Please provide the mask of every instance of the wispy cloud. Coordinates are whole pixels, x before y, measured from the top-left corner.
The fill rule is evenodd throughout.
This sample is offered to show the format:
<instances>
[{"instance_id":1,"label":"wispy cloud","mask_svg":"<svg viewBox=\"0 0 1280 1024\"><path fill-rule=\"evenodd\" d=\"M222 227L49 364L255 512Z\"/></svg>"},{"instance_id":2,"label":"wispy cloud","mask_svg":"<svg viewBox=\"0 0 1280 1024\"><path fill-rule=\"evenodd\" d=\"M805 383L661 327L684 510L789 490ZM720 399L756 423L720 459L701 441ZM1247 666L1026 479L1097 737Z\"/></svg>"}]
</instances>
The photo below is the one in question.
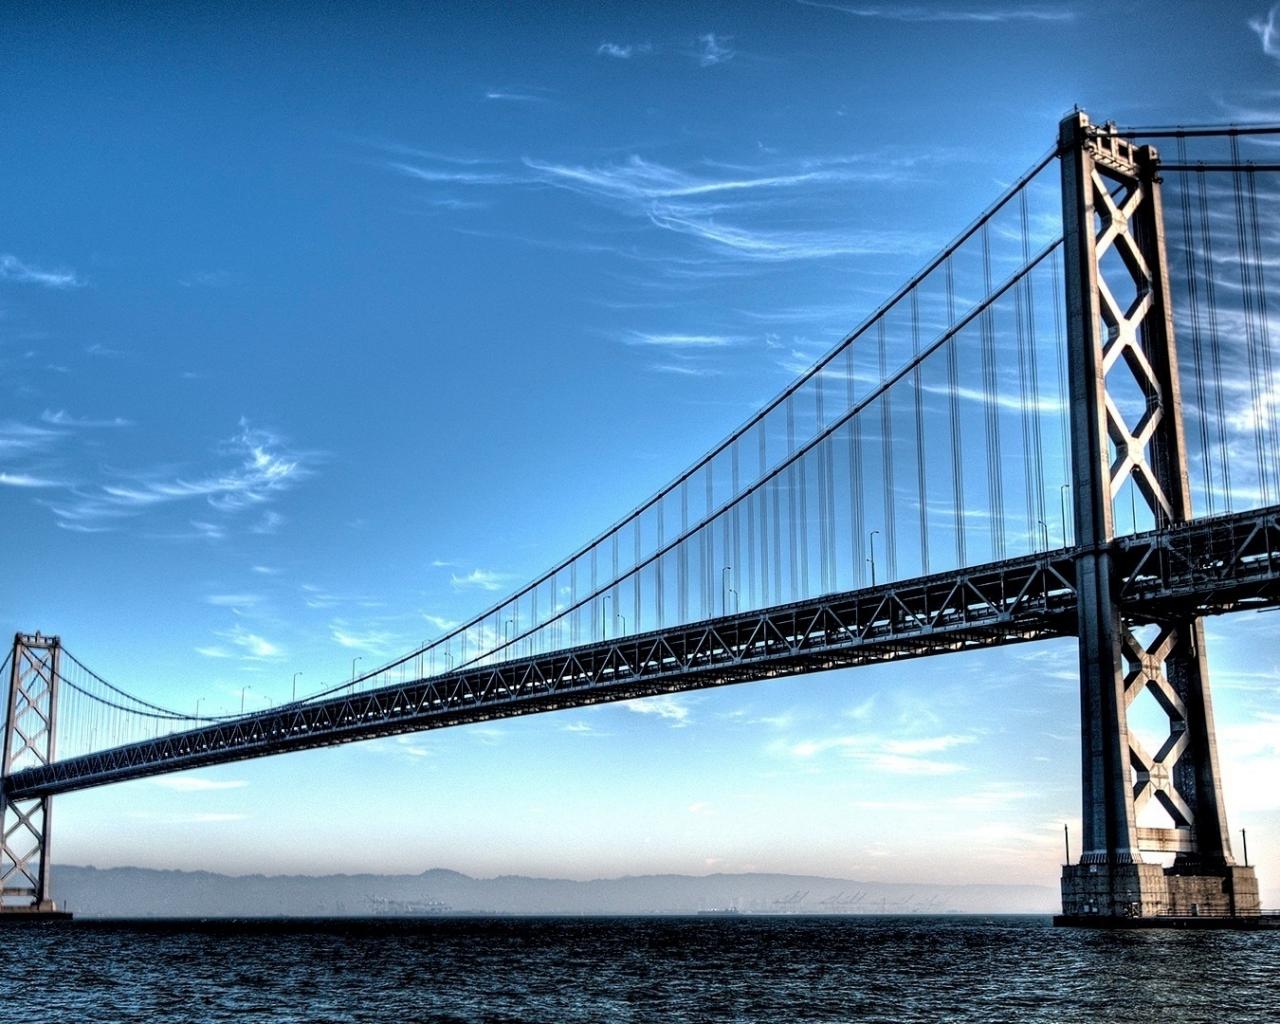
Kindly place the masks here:
<instances>
[{"instance_id":1,"label":"wispy cloud","mask_svg":"<svg viewBox=\"0 0 1280 1024\"><path fill-rule=\"evenodd\" d=\"M650 365L650 369L656 372L688 377L711 377L723 375L723 370L717 368L694 364L656 363Z\"/></svg>"},{"instance_id":2,"label":"wispy cloud","mask_svg":"<svg viewBox=\"0 0 1280 1024\"><path fill-rule=\"evenodd\" d=\"M650 219L656 226L696 238L724 254L764 261L804 260L843 256L897 255L927 251L930 242L919 237L896 231L849 233L816 230L750 229L718 222L713 217L655 207L650 212Z\"/></svg>"},{"instance_id":3,"label":"wispy cloud","mask_svg":"<svg viewBox=\"0 0 1280 1024\"><path fill-rule=\"evenodd\" d=\"M222 525L200 520L191 520L190 524L197 537L211 541L219 541L226 537L226 529Z\"/></svg>"},{"instance_id":4,"label":"wispy cloud","mask_svg":"<svg viewBox=\"0 0 1280 1024\"><path fill-rule=\"evenodd\" d=\"M374 655L384 655L405 645L396 634L386 630L374 629L355 630L342 620L334 620L330 625L330 634L332 639L341 646L350 649L361 650Z\"/></svg>"},{"instance_id":5,"label":"wispy cloud","mask_svg":"<svg viewBox=\"0 0 1280 1024\"><path fill-rule=\"evenodd\" d=\"M769 215L782 205L824 200L851 183L899 184L909 178L918 159L890 157L882 154L795 158L747 167L703 162L695 170L672 167L634 154L621 161L592 165L524 157L519 168L491 163L484 165L433 158L420 164L396 158L386 165L397 172L438 187L549 187L573 192L661 230L686 237L712 251L695 266L680 266L668 251L649 258L633 250L611 250L636 259L654 259L668 276L723 276L728 261L757 262L925 252L937 242L934 238L923 239L898 230L847 232L778 225Z\"/></svg>"},{"instance_id":6,"label":"wispy cloud","mask_svg":"<svg viewBox=\"0 0 1280 1024\"><path fill-rule=\"evenodd\" d=\"M329 591L324 587L308 583L304 583L299 586L304 596L303 600L306 606L313 609L325 609L332 608L342 605L351 605L365 609L381 607L382 602L366 596L346 594L336 594Z\"/></svg>"},{"instance_id":7,"label":"wispy cloud","mask_svg":"<svg viewBox=\"0 0 1280 1024\"><path fill-rule=\"evenodd\" d=\"M183 775L154 778L149 780L152 784L176 791L185 793L219 791L244 788L248 786L248 782L243 780L221 780Z\"/></svg>"},{"instance_id":8,"label":"wispy cloud","mask_svg":"<svg viewBox=\"0 0 1280 1024\"><path fill-rule=\"evenodd\" d=\"M523 176L492 170L476 170L469 167L434 167L418 165L397 160L386 163L388 168L406 176L422 181L435 184L452 184L470 186L495 186L527 184L529 180Z\"/></svg>"},{"instance_id":9,"label":"wispy cloud","mask_svg":"<svg viewBox=\"0 0 1280 1024\"><path fill-rule=\"evenodd\" d=\"M623 339L627 344L675 348L720 348L728 346L741 339L734 336L672 333L667 334L633 331L626 334Z\"/></svg>"},{"instance_id":10,"label":"wispy cloud","mask_svg":"<svg viewBox=\"0 0 1280 1024\"><path fill-rule=\"evenodd\" d=\"M855 17L909 22L996 23L1021 21L1038 22L1061 22L1074 20L1077 16L1073 10L1046 6L1020 6L1001 8L932 7L903 5L849 5L819 2L819 0L795 0L802 6L838 11Z\"/></svg>"},{"instance_id":11,"label":"wispy cloud","mask_svg":"<svg viewBox=\"0 0 1280 1024\"><path fill-rule=\"evenodd\" d=\"M199 500L219 513L233 514L264 506L311 474L310 456L290 450L277 434L241 421L238 433L218 446L218 453L236 460L231 467L189 477L175 477L160 471L138 473L128 477L118 473L118 480L91 489L77 488L65 499L48 504L62 526L105 529L111 524L163 507ZM255 532L273 532L283 520L274 510L264 510L261 518L251 529ZM217 540L226 529L219 523L191 521L199 535Z\"/></svg>"},{"instance_id":12,"label":"wispy cloud","mask_svg":"<svg viewBox=\"0 0 1280 1024\"><path fill-rule=\"evenodd\" d=\"M61 409L54 411L45 409L40 418L42 422L55 426L86 429L127 427L133 425L132 421L119 417L103 419L97 419L73 416Z\"/></svg>"},{"instance_id":13,"label":"wispy cloud","mask_svg":"<svg viewBox=\"0 0 1280 1024\"><path fill-rule=\"evenodd\" d=\"M726 63L734 58L736 51L729 46L732 37L720 36L715 33L707 33L698 37L694 55L700 67L710 67Z\"/></svg>"},{"instance_id":14,"label":"wispy cloud","mask_svg":"<svg viewBox=\"0 0 1280 1024\"><path fill-rule=\"evenodd\" d=\"M512 580L512 575L483 569L477 567L463 577L451 573L451 584L456 590L475 589L480 589L488 591L499 591Z\"/></svg>"},{"instance_id":15,"label":"wispy cloud","mask_svg":"<svg viewBox=\"0 0 1280 1024\"><path fill-rule=\"evenodd\" d=\"M1258 35L1264 54L1269 57L1280 60L1280 26L1276 23L1280 13L1280 6L1273 6L1264 21L1261 17L1249 20L1249 27Z\"/></svg>"},{"instance_id":16,"label":"wispy cloud","mask_svg":"<svg viewBox=\"0 0 1280 1024\"><path fill-rule=\"evenodd\" d=\"M596 55L625 60L629 59L634 56L648 54L654 50L651 43L620 44L606 41L601 43L596 50Z\"/></svg>"},{"instance_id":17,"label":"wispy cloud","mask_svg":"<svg viewBox=\"0 0 1280 1024\"><path fill-rule=\"evenodd\" d=\"M1017 394L1009 390L998 390L990 395L978 389L960 386L952 387L926 384L922 384L919 389L925 393L943 396L953 395L960 400L986 406L990 406L1009 411L1031 411L1041 413L1061 412L1063 405L1055 396L1041 395L1026 400L1024 409L1024 402Z\"/></svg>"},{"instance_id":18,"label":"wispy cloud","mask_svg":"<svg viewBox=\"0 0 1280 1024\"><path fill-rule=\"evenodd\" d=\"M614 198L641 200L688 198L744 191L840 182L864 177L866 172L854 171L846 161L807 161L788 171L715 177L694 174L631 155L624 162L593 167L546 162L525 157L524 165L539 174L546 183Z\"/></svg>"},{"instance_id":19,"label":"wispy cloud","mask_svg":"<svg viewBox=\"0 0 1280 1024\"><path fill-rule=\"evenodd\" d=\"M263 514L254 524L249 527L249 531L254 534L263 535L275 534L286 521L284 516L274 510L266 510Z\"/></svg>"},{"instance_id":20,"label":"wispy cloud","mask_svg":"<svg viewBox=\"0 0 1280 1024\"><path fill-rule=\"evenodd\" d=\"M251 607L263 601L260 595L244 593L239 594L211 594L206 597L206 602L216 607L237 608Z\"/></svg>"},{"instance_id":21,"label":"wispy cloud","mask_svg":"<svg viewBox=\"0 0 1280 1024\"><path fill-rule=\"evenodd\" d=\"M690 708L677 697L669 694L620 702L622 707L633 713L656 716L670 722L674 728L689 725Z\"/></svg>"},{"instance_id":22,"label":"wispy cloud","mask_svg":"<svg viewBox=\"0 0 1280 1024\"><path fill-rule=\"evenodd\" d=\"M927 737L896 739L883 737L873 734L854 734L795 742L786 747L786 753L795 758L807 760L832 751L861 762L875 770L902 775L936 776L954 774L965 770L963 765L952 762L936 760L927 756L977 741L976 737L969 735L949 734Z\"/></svg>"},{"instance_id":23,"label":"wispy cloud","mask_svg":"<svg viewBox=\"0 0 1280 1024\"><path fill-rule=\"evenodd\" d=\"M60 289L79 287L84 283L74 271L66 268L44 269L25 262L12 254L0 253L0 281L8 281L18 283L29 283L51 288Z\"/></svg>"},{"instance_id":24,"label":"wispy cloud","mask_svg":"<svg viewBox=\"0 0 1280 1024\"><path fill-rule=\"evenodd\" d=\"M283 657L284 653L280 647L261 636L246 629L242 626L237 625L230 630L217 633L219 637L246 652L242 657L254 660L270 660Z\"/></svg>"},{"instance_id":25,"label":"wispy cloud","mask_svg":"<svg viewBox=\"0 0 1280 1024\"><path fill-rule=\"evenodd\" d=\"M26 454L47 449L59 439L65 436L64 432L14 421L0 424L0 455Z\"/></svg>"},{"instance_id":26,"label":"wispy cloud","mask_svg":"<svg viewBox=\"0 0 1280 1024\"><path fill-rule=\"evenodd\" d=\"M451 629L460 624L458 621L431 614L424 614L423 617L426 622L442 632Z\"/></svg>"},{"instance_id":27,"label":"wispy cloud","mask_svg":"<svg viewBox=\"0 0 1280 1024\"><path fill-rule=\"evenodd\" d=\"M519 87L515 88L491 88L485 91L485 99L492 101L499 101L534 104L547 102L548 97L540 94L536 91L527 87Z\"/></svg>"},{"instance_id":28,"label":"wispy cloud","mask_svg":"<svg viewBox=\"0 0 1280 1024\"><path fill-rule=\"evenodd\" d=\"M54 488L65 486L62 482L32 475L25 473L16 473L0 472L0 486L37 489Z\"/></svg>"},{"instance_id":29,"label":"wispy cloud","mask_svg":"<svg viewBox=\"0 0 1280 1024\"><path fill-rule=\"evenodd\" d=\"M589 723L584 721L573 721L560 726L561 731L584 735L600 736L605 735L598 730Z\"/></svg>"}]
</instances>

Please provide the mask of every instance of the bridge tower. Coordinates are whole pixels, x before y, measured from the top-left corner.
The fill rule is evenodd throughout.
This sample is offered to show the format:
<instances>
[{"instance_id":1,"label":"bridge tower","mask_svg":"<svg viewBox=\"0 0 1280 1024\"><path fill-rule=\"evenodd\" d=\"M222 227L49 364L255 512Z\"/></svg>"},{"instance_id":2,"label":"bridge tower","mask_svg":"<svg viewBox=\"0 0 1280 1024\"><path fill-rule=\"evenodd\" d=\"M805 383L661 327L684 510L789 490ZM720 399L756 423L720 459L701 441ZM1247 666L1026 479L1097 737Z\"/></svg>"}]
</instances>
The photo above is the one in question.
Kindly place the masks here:
<instances>
[{"instance_id":1,"label":"bridge tower","mask_svg":"<svg viewBox=\"0 0 1280 1024\"><path fill-rule=\"evenodd\" d=\"M17 770L48 764L54 759L57 724L60 648L59 638L17 633L13 645L3 741L2 773L0 777L0 920L13 915L70 916L58 913L49 893L51 797L12 800L2 791L5 779Z\"/></svg>"},{"instance_id":2,"label":"bridge tower","mask_svg":"<svg viewBox=\"0 0 1280 1024\"><path fill-rule=\"evenodd\" d=\"M1119 137L1112 126L1094 126L1078 111L1059 124L1070 381L1071 480L1076 536L1082 723L1083 849L1079 862L1063 868L1063 923L1113 923L1162 915L1229 917L1258 914L1259 900L1254 869L1234 863L1221 792L1203 626L1196 616L1157 622L1120 612L1110 550L1114 534L1114 499L1129 480L1157 529L1175 529L1192 515L1162 216L1158 153ZM1168 717L1168 735L1153 752L1129 729L1129 708L1146 690ZM1152 800L1166 813L1160 826L1137 823ZM1144 861L1142 852L1175 856L1170 867ZM1125 393L1144 398L1146 406L1132 423L1134 404L1120 398Z\"/></svg>"}]
</instances>

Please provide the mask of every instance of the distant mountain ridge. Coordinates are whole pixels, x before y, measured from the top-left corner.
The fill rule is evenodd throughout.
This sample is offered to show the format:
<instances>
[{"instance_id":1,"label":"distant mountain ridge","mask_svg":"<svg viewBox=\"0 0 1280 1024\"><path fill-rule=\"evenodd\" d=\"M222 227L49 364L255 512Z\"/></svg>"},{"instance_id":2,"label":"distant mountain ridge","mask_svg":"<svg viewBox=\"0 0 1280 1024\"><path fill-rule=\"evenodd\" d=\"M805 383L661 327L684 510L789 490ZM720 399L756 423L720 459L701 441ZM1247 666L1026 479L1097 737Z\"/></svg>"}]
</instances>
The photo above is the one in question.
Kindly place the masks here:
<instances>
[{"instance_id":1,"label":"distant mountain ridge","mask_svg":"<svg viewBox=\"0 0 1280 1024\"><path fill-rule=\"evenodd\" d=\"M1055 911L1059 893L1048 886L986 884L950 885L886 883L793 874L645 875L583 881L508 875L480 879L450 869L434 868L417 875L346 874L229 876L212 872L54 865L51 887L57 901L82 917L231 917L459 913L463 914L570 915L692 914L699 911L735 909L745 914L778 913L1050 913Z\"/></svg>"}]
</instances>

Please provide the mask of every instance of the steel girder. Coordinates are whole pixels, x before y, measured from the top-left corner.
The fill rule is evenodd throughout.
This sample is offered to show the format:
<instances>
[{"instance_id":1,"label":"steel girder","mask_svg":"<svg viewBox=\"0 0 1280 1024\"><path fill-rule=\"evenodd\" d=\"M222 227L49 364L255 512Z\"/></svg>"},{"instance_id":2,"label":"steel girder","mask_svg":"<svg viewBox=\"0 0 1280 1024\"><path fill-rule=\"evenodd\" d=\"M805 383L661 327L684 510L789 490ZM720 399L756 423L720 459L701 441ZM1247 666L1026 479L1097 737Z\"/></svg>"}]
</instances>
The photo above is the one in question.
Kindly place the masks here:
<instances>
[{"instance_id":1,"label":"steel girder","mask_svg":"<svg viewBox=\"0 0 1280 1024\"><path fill-rule=\"evenodd\" d=\"M31 798L197 767L389 735L653 695L1074 634L1077 629L1076 563L1079 551L1073 548L890 584L506 662L473 667L410 683L312 703L300 703L181 733L18 771L4 781L11 798ZM1110 546L1119 582L1119 598L1135 623L1280 605L1280 507L1201 520L1116 541Z\"/></svg>"}]
</instances>

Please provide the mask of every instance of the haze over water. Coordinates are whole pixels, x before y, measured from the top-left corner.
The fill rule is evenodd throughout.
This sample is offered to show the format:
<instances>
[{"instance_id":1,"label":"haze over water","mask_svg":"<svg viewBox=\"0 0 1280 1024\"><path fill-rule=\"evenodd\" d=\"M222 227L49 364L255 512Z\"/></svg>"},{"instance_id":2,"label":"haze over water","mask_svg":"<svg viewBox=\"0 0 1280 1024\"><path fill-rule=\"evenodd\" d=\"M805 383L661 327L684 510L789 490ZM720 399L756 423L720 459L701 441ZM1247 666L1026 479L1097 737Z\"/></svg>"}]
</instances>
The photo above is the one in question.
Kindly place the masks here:
<instances>
[{"instance_id":1,"label":"haze over water","mask_svg":"<svg viewBox=\"0 0 1280 1024\"><path fill-rule=\"evenodd\" d=\"M1280 944L1275 933L1145 931L1111 933L1052 928L1043 917L773 918L458 918L362 921L130 922L38 929L0 947L0 999L6 1018L112 1024L119 1021L178 1022L593 1021L923 1021L1134 1022L1271 1021L1280 991Z\"/></svg>"}]
</instances>

